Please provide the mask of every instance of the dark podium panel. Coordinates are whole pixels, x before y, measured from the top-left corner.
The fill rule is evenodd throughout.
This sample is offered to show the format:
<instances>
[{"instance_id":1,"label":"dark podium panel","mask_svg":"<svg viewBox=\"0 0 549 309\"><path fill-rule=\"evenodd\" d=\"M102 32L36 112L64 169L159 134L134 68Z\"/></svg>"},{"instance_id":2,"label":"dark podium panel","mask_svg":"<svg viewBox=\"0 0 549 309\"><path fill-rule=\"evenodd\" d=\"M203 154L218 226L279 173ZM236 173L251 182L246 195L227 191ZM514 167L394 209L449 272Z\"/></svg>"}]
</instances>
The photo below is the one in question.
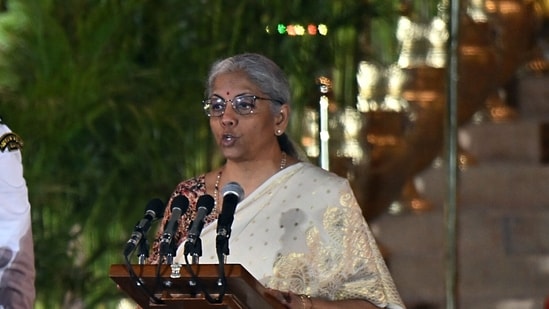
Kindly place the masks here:
<instances>
[{"instance_id":1,"label":"dark podium panel","mask_svg":"<svg viewBox=\"0 0 549 309\"><path fill-rule=\"evenodd\" d=\"M162 265L159 274L161 280L157 280L157 265L132 265L134 272L142 280L144 287L158 299L162 301L162 304L154 304L149 296L135 281L129 274L127 266L123 264L113 264L110 269L109 276L120 288L142 308L176 308L181 309L190 308L194 309L211 308L227 308L280 309L285 308L270 296L266 294L263 285L258 281L243 267L239 264L228 264L224 266L226 281L226 292L221 303L211 303L205 297L201 289L191 283L191 276L188 272L185 265L181 266L179 278L172 278L172 268L168 265ZM214 264L197 264L191 266L198 279L198 284L216 300L219 295L219 290L217 286L219 266Z\"/></svg>"}]
</instances>

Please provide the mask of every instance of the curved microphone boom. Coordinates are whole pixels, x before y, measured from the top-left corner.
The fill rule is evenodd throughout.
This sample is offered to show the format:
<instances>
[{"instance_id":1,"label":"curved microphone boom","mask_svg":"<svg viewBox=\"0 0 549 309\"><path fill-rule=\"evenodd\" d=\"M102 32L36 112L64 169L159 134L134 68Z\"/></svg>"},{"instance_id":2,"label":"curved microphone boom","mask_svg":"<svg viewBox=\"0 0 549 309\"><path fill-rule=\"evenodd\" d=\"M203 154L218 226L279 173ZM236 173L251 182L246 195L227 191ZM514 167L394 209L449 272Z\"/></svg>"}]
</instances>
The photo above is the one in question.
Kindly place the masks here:
<instances>
[{"instance_id":1,"label":"curved microphone boom","mask_svg":"<svg viewBox=\"0 0 549 309\"><path fill-rule=\"evenodd\" d=\"M222 188L223 204L221 213L218 219L217 229L216 246L218 255L223 254L228 255L229 253L228 243L231 233L231 227L234 219L234 215L237 204L241 201L244 195L244 191L238 183L234 182L229 182Z\"/></svg>"},{"instance_id":2,"label":"curved microphone boom","mask_svg":"<svg viewBox=\"0 0 549 309\"><path fill-rule=\"evenodd\" d=\"M160 255L165 256L169 254L170 249L173 239L178 227L179 221L182 215L186 213L189 205L189 201L186 197L182 195L178 195L172 200L171 217L166 225L160 241Z\"/></svg>"},{"instance_id":3,"label":"curved microphone boom","mask_svg":"<svg viewBox=\"0 0 549 309\"><path fill-rule=\"evenodd\" d=\"M153 221L162 218L165 206L161 200L156 198L149 201L145 209L145 213L143 218L136 224L130 238L127 242L123 252L124 256L128 256L141 242L143 238L148 231Z\"/></svg>"}]
</instances>

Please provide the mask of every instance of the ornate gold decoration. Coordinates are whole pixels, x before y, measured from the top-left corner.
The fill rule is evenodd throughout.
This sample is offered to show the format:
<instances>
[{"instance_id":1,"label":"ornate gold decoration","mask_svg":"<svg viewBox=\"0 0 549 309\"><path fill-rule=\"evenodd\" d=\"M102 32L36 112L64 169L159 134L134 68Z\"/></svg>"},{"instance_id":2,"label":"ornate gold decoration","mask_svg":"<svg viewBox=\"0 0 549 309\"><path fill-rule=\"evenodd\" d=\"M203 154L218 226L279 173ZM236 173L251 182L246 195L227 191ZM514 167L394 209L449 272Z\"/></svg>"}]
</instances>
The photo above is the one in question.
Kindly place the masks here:
<instances>
[{"instance_id":1,"label":"ornate gold decoration","mask_svg":"<svg viewBox=\"0 0 549 309\"><path fill-rule=\"evenodd\" d=\"M23 148L23 141L20 136L15 133L11 132L3 134L0 138L0 151L3 152L7 149L9 151L17 150Z\"/></svg>"}]
</instances>

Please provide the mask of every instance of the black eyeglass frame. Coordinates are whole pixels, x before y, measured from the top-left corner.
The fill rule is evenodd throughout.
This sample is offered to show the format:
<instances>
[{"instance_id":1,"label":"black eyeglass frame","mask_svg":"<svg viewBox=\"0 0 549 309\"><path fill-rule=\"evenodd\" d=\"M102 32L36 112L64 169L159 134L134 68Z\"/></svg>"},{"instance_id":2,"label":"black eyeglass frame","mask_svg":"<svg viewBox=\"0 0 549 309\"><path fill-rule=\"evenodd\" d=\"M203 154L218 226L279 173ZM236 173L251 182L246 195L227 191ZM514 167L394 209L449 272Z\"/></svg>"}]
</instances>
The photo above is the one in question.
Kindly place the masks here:
<instances>
[{"instance_id":1,"label":"black eyeglass frame","mask_svg":"<svg viewBox=\"0 0 549 309\"><path fill-rule=\"evenodd\" d=\"M219 117L223 116L227 107L227 102L230 102L233 109L237 114L242 115L246 115L253 114L256 106L256 100L265 100L272 101L278 103L281 105L285 104L281 101L276 99L260 97L255 95L249 95L246 94L242 95L238 95L230 99L226 100L218 95L213 95L212 97L202 100L203 109L207 117ZM223 102L223 108L219 115L212 115L212 111L211 107L213 99L217 99L220 101L216 101L220 104ZM249 105L248 109L239 109L236 104L239 104L238 99L246 99L251 98L251 102L243 102Z\"/></svg>"}]
</instances>

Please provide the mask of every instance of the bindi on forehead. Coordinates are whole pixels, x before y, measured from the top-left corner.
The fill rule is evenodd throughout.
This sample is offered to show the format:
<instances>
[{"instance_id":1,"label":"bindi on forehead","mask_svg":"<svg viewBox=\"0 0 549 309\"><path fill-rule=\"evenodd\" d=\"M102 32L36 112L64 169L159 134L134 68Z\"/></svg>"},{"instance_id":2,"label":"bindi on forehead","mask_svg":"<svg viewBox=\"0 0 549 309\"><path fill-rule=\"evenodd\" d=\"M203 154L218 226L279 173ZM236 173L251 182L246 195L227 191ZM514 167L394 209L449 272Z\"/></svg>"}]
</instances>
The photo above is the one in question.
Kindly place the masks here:
<instances>
[{"instance_id":1,"label":"bindi on forehead","mask_svg":"<svg viewBox=\"0 0 549 309\"><path fill-rule=\"evenodd\" d=\"M226 95L230 95L230 92L228 91L227 90Z\"/></svg>"}]
</instances>

